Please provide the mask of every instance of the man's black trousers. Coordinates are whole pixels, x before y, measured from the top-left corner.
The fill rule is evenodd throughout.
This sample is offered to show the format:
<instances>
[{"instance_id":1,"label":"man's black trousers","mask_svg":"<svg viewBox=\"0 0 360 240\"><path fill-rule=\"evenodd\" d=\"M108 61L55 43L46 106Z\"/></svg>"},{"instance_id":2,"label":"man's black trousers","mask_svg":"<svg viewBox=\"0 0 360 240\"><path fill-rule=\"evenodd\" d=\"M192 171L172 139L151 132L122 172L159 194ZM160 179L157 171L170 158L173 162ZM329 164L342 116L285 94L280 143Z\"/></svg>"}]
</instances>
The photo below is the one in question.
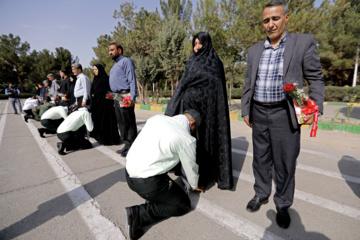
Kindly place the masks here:
<instances>
[{"instance_id":1,"label":"man's black trousers","mask_svg":"<svg viewBox=\"0 0 360 240\"><path fill-rule=\"evenodd\" d=\"M134 107L120 107L119 101L114 101L115 105L115 112L118 123L118 127L119 127L122 140L125 144L126 145L130 147L136 138L137 136L137 132L136 119L134 109Z\"/></svg>"},{"instance_id":2,"label":"man's black trousers","mask_svg":"<svg viewBox=\"0 0 360 240\"><path fill-rule=\"evenodd\" d=\"M46 128L46 131L44 131L48 134L55 134L57 133L57 129L59 126L64 120L63 118L59 119L44 119L39 122Z\"/></svg>"},{"instance_id":3,"label":"man's black trousers","mask_svg":"<svg viewBox=\"0 0 360 240\"><path fill-rule=\"evenodd\" d=\"M274 179L276 186L276 191L274 197L275 206L279 209L287 209L292 205L294 196L295 184L295 178L296 160L299 154L300 148L300 127L295 129L291 126L289 115L294 113L294 109L288 109L286 102L284 104L274 107L267 107L256 104L252 106L253 142L253 171L255 179L254 189L258 197L263 198L268 197L271 193L272 179Z\"/></svg>"},{"instance_id":4,"label":"man's black trousers","mask_svg":"<svg viewBox=\"0 0 360 240\"><path fill-rule=\"evenodd\" d=\"M163 219L168 218L174 216L180 216L185 214L191 210L191 203L189 198L187 194L182 190L180 186L175 183L167 174L160 175L156 177L153 177L152 181L146 183L146 178L142 183L141 180L143 179L131 179L126 171L126 176L127 182L131 190L135 192L141 197L147 200L148 202L142 205L138 205L139 209L140 224L142 227Z\"/></svg>"},{"instance_id":5,"label":"man's black trousers","mask_svg":"<svg viewBox=\"0 0 360 240\"><path fill-rule=\"evenodd\" d=\"M64 146L67 151L74 150L81 148L85 149L93 147L92 146L92 145L89 141L85 139L86 129L85 125L81 126L77 131L70 131L62 133L58 133L57 135L59 139L63 142Z\"/></svg>"}]
</instances>

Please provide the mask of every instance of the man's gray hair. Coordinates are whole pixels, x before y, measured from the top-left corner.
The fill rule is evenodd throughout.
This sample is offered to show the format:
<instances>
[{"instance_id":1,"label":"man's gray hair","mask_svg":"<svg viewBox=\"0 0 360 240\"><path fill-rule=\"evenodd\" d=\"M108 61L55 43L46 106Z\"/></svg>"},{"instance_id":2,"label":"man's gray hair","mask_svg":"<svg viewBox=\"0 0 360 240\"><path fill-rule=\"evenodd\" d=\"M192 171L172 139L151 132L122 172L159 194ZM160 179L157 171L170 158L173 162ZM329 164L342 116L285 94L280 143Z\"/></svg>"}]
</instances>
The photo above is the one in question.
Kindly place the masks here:
<instances>
[{"instance_id":1,"label":"man's gray hair","mask_svg":"<svg viewBox=\"0 0 360 240\"><path fill-rule=\"evenodd\" d=\"M283 15L286 15L288 12L288 6L286 2L280 0L276 0L274 1L273 1L267 4L264 8L264 9L268 7L278 6L282 6L283 11Z\"/></svg>"},{"instance_id":2,"label":"man's gray hair","mask_svg":"<svg viewBox=\"0 0 360 240\"><path fill-rule=\"evenodd\" d=\"M76 68L77 69L81 69L79 70L83 71L82 66L81 64L77 63L76 63L71 66Z\"/></svg>"},{"instance_id":3,"label":"man's gray hair","mask_svg":"<svg viewBox=\"0 0 360 240\"><path fill-rule=\"evenodd\" d=\"M55 76L51 73L50 73L46 76L49 77L53 77Z\"/></svg>"}]
</instances>

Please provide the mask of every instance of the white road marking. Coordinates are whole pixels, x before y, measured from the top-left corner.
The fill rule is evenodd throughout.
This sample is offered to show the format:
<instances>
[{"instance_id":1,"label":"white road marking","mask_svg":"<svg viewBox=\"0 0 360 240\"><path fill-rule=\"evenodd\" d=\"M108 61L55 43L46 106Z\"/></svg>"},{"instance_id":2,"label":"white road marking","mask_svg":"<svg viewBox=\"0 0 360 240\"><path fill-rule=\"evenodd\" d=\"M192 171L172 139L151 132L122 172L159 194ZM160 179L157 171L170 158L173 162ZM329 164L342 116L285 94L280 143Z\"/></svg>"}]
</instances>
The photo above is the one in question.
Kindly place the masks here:
<instances>
[{"instance_id":1,"label":"white road marking","mask_svg":"<svg viewBox=\"0 0 360 240\"><path fill-rule=\"evenodd\" d=\"M31 123L25 125L27 125L39 146L46 160L53 170L62 185L65 189L75 208L96 239L101 240L124 240L126 239L118 227L112 222L100 214L100 207L96 200L91 197L84 188L79 180L59 155L46 140L47 139L40 138L36 127Z\"/></svg>"},{"instance_id":2,"label":"white road marking","mask_svg":"<svg viewBox=\"0 0 360 240\"><path fill-rule=\"evenodd\" d=\"M264 237L263 239L277 239L282 240L279 236L267 231L263 228L256 225L246 220L241 219L238 215L231 213L217 205L213 204L207 200L203 198L199 198L199 200L195 200L190 193L190 197L193 206L197 205L196 206L195 210L198 211L212 220L231 231L235 234L244 238L249 239L260 239ZM126 159L113 151L106 147L101 145L96 147L96 149L106 155L110 158L126 167ZM94 140L90 140L94 143L97 142Z\"/></svg>"},{"instance_id":3,"label":"white road marking","mask_svg":"<svg viewBox=\"0 0 360 240\"><path fill-rule=\"evenodd\" d=\"M298 164L297 167L299 169L310 172L322 175L329 177L347 181L355 183L360 184L360 178L344 174L336 173L338 172L329 171L314 167L306 165L300 164ZM252 157L254 155L252 154L254 153L245 151L238 149L232 148L232 152L243 155L250 156Z\"/></svg>"},{"instance_id":4,"label":"white road marking","mask_svg":"<svg viewBox=\"0 0 360 240\"><path fill-rule=\"evenodd\" d=\"M235 214L224 209L217 205L213 204L209 201L205 199L200 197L196 206L196 210L209 218L213 220L220 225L231 231L237 235L241 237L245 237L247 239L252 239L281 240L282 238L268 231L263 228L251 223L247 220L242 218ZM190 198L193 204L196 200L190 194Z\"/></svg>"},{"instance_id":5,"label":"white road marking","mask_svg":"<svg viewBox=\"0 0 360 240\"><path fill-rule=\"evenodd\" d=\"M303 148L302 149L301 147L300 152L309 154L316 155L322 157L324 157L328 159L331 159L339 161L340 159L343 160L359 163L360 161L360 160L354 158L349 156L339 156L332 154L330 154L322 152L312 150ZM249 144L252 143L252 140L242 139L236 139L237 141L241 141L249 143Z\"/></svg>"},{"instance_id":6,"label":"white road marking","mask_svg":"<svg viewBox=\"0 0 360 240\"><path fill-rule=\"evenodd\" d=\"M6 119L7 115L5 113L6 109L7 111L8 105L9 102L7 100L7 102L4 109L3 114L1 118L0 125L0 145L1 147L3 135L5 127Z\"/></svg>"},{"instance_id":7,"label":"white road marking","mask_svg":"<svg viewBox=\"0 0 360 240\"><path fill-rule=\"evenodd\" d=\"M307 193L297 190L295 190L295 198L299 199L317 206L327 209L331 211L336 212L349 217L353 218L357 220L360 220L360 210L356 209L352 207L329 200L312 194ZM233 170L233 176L253 184L255 180L253 176L236 170Z\"/></svg>"}]
</instances>

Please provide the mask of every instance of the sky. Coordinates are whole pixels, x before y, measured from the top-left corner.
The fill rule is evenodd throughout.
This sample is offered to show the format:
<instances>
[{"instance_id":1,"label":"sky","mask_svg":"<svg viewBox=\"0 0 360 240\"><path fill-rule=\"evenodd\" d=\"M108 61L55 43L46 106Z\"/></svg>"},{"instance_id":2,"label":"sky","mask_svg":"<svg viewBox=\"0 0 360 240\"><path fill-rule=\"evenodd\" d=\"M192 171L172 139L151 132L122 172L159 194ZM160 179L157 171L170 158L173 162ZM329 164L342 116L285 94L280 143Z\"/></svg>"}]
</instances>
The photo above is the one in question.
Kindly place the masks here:
<instances>
[{"instance_id":1,"label":"sky","mask_svg":"<svg viewBox=\"0 0 360 240\"><path fill-rule=\"evenodd\" d=\"M112 18L114 10L118 10L121 3L126 1L114 0L101 0L103 1L88 0L0 0L0 34L19 36L22 42L28 42L32 50L40 51L44 49L54 52L56 47L62 47L69 50L74 56L78 56L81 64L85 67L89 67L91 59L96 57L92 48L97 46L97 39L100 35L107 34L111 34L119 19ZM138 8L143 7L149 11L155 11L156 7L160 12L160 7L159 0L131 0ZM315 6L319 6L322 0L315 0ZM193 1L194 13L197 0Z\"/></svg>"}]
</instances>

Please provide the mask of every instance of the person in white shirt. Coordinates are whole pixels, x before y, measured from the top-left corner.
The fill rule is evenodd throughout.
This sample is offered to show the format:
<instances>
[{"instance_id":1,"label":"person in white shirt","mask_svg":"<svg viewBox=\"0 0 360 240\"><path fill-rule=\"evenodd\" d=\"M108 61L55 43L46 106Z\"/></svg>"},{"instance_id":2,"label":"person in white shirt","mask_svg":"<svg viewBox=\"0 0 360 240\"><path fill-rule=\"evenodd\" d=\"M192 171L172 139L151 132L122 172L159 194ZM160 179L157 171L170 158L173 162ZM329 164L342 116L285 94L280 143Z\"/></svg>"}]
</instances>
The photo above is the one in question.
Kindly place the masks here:
<instances>
[{"instance_id":1,"label":"person in white shirt","mask_svg":"<svg viewBox=\"0 0 360 240\"><path fill-rule=\"evenodd\" d=\"M80 148L83 149L87 149L92 148L92 144L89 140L85 139L86 131L92 132L94 126L92 121L91 114L87 108L79 108L78 110L70 114L60 125L57 130L57 136L62 142L57 142L58 152L61 155L66 155L65 151L76 150Z\"/></svg>"},{"instance_id":2,"label":"person in white shirt","mask_svg":"<svg viewBox=\"0 0 360 240\"><path fill-rule=\"evenodd\" d=\"M82 73L82 68L81 64L72 64L72 71L77 77L77 79L74 90L74 95L77 101L78 106L81 107L85 107L90 104L90 97L89 99L90 93L90 81L88 77Z\"/></svg>"},{"instance_id":3,"label":"person in white shirt","mask_svg":"<svg viewBox=\"0 0 360 240\"><path fill-rule=\"evenodd\" d=\"M58 106L48 109L41 117L40 123L46 128L38 128L38 131L41 137L44 138L44 134L55 134L57 133L57 129L59 126L64 120L68 115L68 107Z\"/></svg>"},{"instance_id":4,"label":"person in white shirt","mask_svg":"<svg viewBox=\"0 0 360 240\"><path fill-rule=\"evenodd\" d=\"M35 119L35 115L33 114L32 109L33 108L37 106L39 106L39 100L34 97L33 97L26 99L23 107L23 111L25 112L24 118L25 122L28 122L28 119Z\"/></svg>"},{"instance_id":5,"label":"person in white shirt","mask_svg":"<svg viewBox=\"0 0 360 240\"><path fill-rule=\"evenodd\" d=\"M203 192L203 188L198 188L198 166L196 163L196 138L191 136L199 126L201 122L200 114L196 111L192 109L187 111L183 114L172 117L161 115L157 115L148 119L144 127L132 145L126 157L126 176L127 182L131 190L135 191L141 197L147 200L145 204L125 208L125 220L126 231L130 239L138 239L143 233L141 228L157 221L174 216L180 216L190 211L191 207L190 199L183 189L170 178L167 173L180 162L186 175L188 181L191 187L191 191L199 191Z\"/></svg>"}]
</instances>

